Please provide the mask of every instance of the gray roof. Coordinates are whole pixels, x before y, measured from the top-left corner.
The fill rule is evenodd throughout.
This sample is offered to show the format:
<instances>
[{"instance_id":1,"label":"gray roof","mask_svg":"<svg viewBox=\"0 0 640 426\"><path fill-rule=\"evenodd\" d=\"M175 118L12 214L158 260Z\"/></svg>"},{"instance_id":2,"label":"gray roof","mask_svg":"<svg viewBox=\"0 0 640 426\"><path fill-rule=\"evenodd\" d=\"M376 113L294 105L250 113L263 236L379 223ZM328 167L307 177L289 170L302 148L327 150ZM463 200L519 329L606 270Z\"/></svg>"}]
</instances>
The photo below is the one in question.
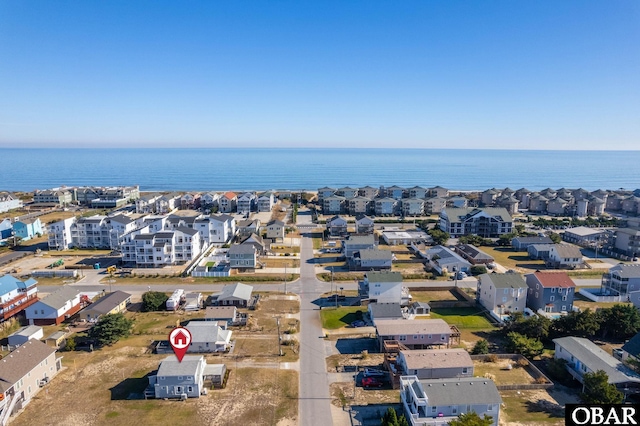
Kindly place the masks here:
<instances>
[{"instance_id":1,"label":"gray roof","mask_svg":"<svg viewBox=\"0 0 640 426\"><path fill-rule=\"evenodd\" d=\"M285 225L283 221L277 220L272 220L267 223L267 226L276 225L283 226Z\"/></svg>"},{"instance_id":2,"label":"gray roof","mask_svg":"<svg viewBox=\"0 0 640 426\"><path fill-rule=\"evenodd\" d=\"M460 222L464 219L472 217L483 212L492 217L500 217L501 220L505 222L512 222L511 216L505 208L501 207L489 207L483 208L469 207L467 208L447 208L443 210L451 223L455 223Z\"/></svg>"},{"instance_id":3,"label":"gray roof","mask_svg":"<svg viewBox=\"0 0 640 426\"><path fill-rule=\"evenodd\" d=\"M226 369L226 368L225 364L207 364L205 367L204 371L204 375L207 376L221 376L225 373Z\"/></svg>"},{"instance_id":4,"label":"gray roof","mask_svg":"<svg viewBox=\"0 0 640 426\"><path fill-rule=\"evenodd\" d=\"M618 264L609 269L609 273L614 273L621 278L640 278L640 265L636 264Z\"/></svg>"},{"instance_id":5,"label":"gray roof","mask_svg":"<svg viewBox=\"0 0 640 426\"><path fill-rule=\"evenodd\" d=\"M487 254L476 247L470 244L461 244L456 247L470 257L477 260L481 259L488 260L493 260L493 257Z\"/></svg>"},{"instance_id":6,"label":"gray roof","mask_svg":"<svg viewBox=\"0 0 640 426\"><path fill-rule=\"evenodd\" d=\"M130 218L126 216L122 215L118 215L108 218L112 221L113 221L124 224L128 224L133 222L134 221Z\"/></svg>"},{"instance_id":7,"label":"gray roof","mask_svg":"<svg viewBox=\"0 0 640 426\"><path fill-rule=\"evenodd\" d=\"M548 237L533 236L531 237L516 237L511 241L517 241L521 244L553 244L553 241Z\"/></svg>"},{"instance_id":8,"label":"gray roof","mask_svg":"<svg viewBox=\"0 0 640 426\"><path fill-rule=\"evenodd\" d=\"M577 226L579 227L574 227L566 230L565 233L568 233L583 237L593 235L604 234L606 231L601 228L595 228L597 229L581 226Z\"/></svg>"},{"instance_id":9,"label":"gray roof","mask_svg":"<svg viewBox=\"0 0 640 426\"><path fill-rule=\"evenodd\" d=\"M440 319L408 320L404 321L394 320L386 320L374 320L379 335L382 336L409 335L432 334L451 334L451 328L444 320Z\"/></svg>"},{"instance_id":10,"label":"gray roof","mask_svg":"<svg viewBox=\"0 0 640 426\"><path fill-rule=\"evenodd\" d=\"M402 282L403 280L402 276L400 272L382 271L372 271L365 274L367 278L370 283L375 282Z\"/></svg>"},{"instance_id":11,"label":"gray roof","mask_svg":"<svg viewBox=\"0 0 640 426\"><path fill-rule=\"evenodd\" d=\"M248 244L235 244L230 247L228 251L229 256L230 255L235 254L251 254L255 253L256 249L254 245L250 243L246 243Z\"/></svg>"},{"instance_id":12,"label":"gray roof","mask_svg":"<svg viewBox=\"0 0 640 426\"><path fill-rule=\"evenodd\" d=\"M23 336L28 337L40 331L42 331L42 327L38 326L34 326L32 325L30 326L26 326L22 327L10 335L9 337L14 336Z\"/></svg>"},{"instance_id":13,"label":"gray roof","mask_svg":"<svg viewBox=\"0 0 640 426\"><path fill-rule=\"evenodd\" d=\"M86 308L87 310L94 311L101 314L106 314L112 311L116 307L131 297L131 294L119 290L108 294L104 296L97 301Z\"/></svg>"},{"instance_id":14,"label":"gray roof","mask_svg":"<svg viewBox=\"0 0 640 426\"><path fill-rule=\"evenodd\" d=\"M198 230L191 228L180 226L182 227L178 227L176 230L181 232L185 234L193 236L193 235L198 234Z\"/></svg>"},{"instance_id":15,"label":"gray roof","mask_svg":"<svg viewBox=\"0 0 640 426\"><path fill-rule=\"evenodd\" d=\"M554 246L558 255L562 258L575 258L582 259L582 254L579 249L579 248L573 245L565 244L555 244Z\"/></svg>"},{"instance_id":16,"label":"gray roof","mask_svg":"<svg viewBox=\"0 0 640 426\"><path fill-rule=\"evenodd\" d=\"M0 360L0 391L5 392L10 387L32 370L41 362L57 350L45 344L38 340L32 339L27 342Z\"/></svg>"},{"instance_id":17,"label":"gray roof","mask_svg":"<svg viewBox=\"0 0 640 426\"><path fill-rule=\"evenodd\" d=\"M370 303L367 308L374 318L403 318L401 305L398 303Z\"/></svg>"},{"instance_id":18,"label":"gray roof","mask_svg":"<svg viewBox=\"0 0 640 426\"><path fill-rule=\"evenodd\" d=\"M60 288L54 292L42 298L39 302L51 307L57 310L62 308L69 301L75 298L80 292L77 288L72 287L64 285Z\"/></svg>"},{"instance_id":19,"label":"gray roof","mask_svg":"<svg viewBox=\"0 0 640 426\"><path fill-rule=\"evenodd\" d=\"M521 274L517 273L492 273L488 274L483 274L479 277L482 282L486 279L490 280L493 284L495 288L528 288L528 287Z\"/></svg>"},{"instance_id":20,"label":"gray roof","mask_svg":"<svg viewBox=\"0 0 640 426\"><path fill-rule=\"evenodd\" d=\"M570 336L561 338L553 339L553 342L561 347L583 363L588 369L594 372L600 370L605 371L609 378L609 383L624 383L630 381L640 383L640 376L629 368L589 340L587 339Z\"/></svg>"},{"instance_id":21,"label":"gray roof","mask_svg":"<svg viewBox=\"0 0 640 426\"><path fill-rule=\"evenodd\" d=\"M389 250L369 249L364 249L359 251L360 259L363 260L392 260L393 253Z\"/></svg>"},{"instance_id":22,"label":"gray roof","mask_svg":"<svg viewBox=\"0 0 640 426\"><path fill-rule=\"evenodd\" d=\"M350 235L345 241L345 243L351 245L355 244L360 245L373 245L375 244L375 240L373 235Z\"/></svg>"},{"instance_id":23,"label":"gray roof","mask_svg":"<svg viewBox=\"0 0 640 426\"><path fill-rule=\"evenodd\" d=\"M414 350L403 350L401 352L406 362L407 370L420 369L445 368L453 368L474 367L473 361L466 349L436 349Z\"/></svg>"},{"instance_id":24,"label":"gray roof","mask_svg":"<svg viewBox=\"0 0 640 426\"><path fill-rule=\"evenodd\" d=\"M185 327L190 331L192 339L192 343L226 341L231 332L230 330L225 330L218 326L216 322L208 321L190 321Z\"/></svg>"},{"instance_id":25,"label":"gray roof","mask_svg":"<svg viewBox=\"0 0 640 426\"><path fill-rule=\"evenodd\" d=\"M208 306L206 308L205 319L233 319L238 309L234 306Z\"/></svg>"},{"instance_id":26,"label":"gray roof","mask_svg":"<svg viewBox=\"0 0 640 426\"><path fill-rule=\"evenodd\" d=\"M455 379L440 379L420 380L420 382L429 402L429 406L471 405L502 404L502 399L493 380L481 378L457 378Z\"/></svg>"},{"instance_id":27,"label":"gray roof","mask_svg":"<svg viewBox=\"0 0 640 426\"><path fill-rule=\"evenodd\" d=\"M203 356L193 355L185 355L180 363L175 355L170 355L161 362L158 371L157 376L163 376L167 377L174 376L198 376L200 363L203 359Z\"/></svg>"},{"instance_id":28,"label":"gray roof","mask_svg":"<svg viewBox=\"0 0 640 426\"><path fill-rule=\"evenodd\" d=\"M251 295L253 288L252 286L241 283L237 283L232 285L225 285L221 293L218 298L218 300L223 300L231 298L244 300L248 301L251 297Z\"/></svg>"}]
</instances>

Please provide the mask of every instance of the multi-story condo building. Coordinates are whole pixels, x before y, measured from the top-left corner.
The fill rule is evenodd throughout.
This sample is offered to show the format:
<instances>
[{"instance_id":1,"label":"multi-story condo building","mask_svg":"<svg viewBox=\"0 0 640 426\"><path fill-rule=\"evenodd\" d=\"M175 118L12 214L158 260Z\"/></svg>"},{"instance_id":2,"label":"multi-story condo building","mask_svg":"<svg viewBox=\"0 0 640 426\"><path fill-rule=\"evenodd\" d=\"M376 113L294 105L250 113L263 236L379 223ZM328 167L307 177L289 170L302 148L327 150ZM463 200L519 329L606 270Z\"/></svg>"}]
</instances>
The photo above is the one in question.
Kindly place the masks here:
<instances>
[{"instance_id":1,"label":"multi-story condo building","mask_svg":"<svg viewBox=\"0 0 640 426\"><path fill-rule=\"evenodd\" d=\"M224 214L218 214L220 215L200 216L194 221L194 228L199 232L201 239L205 245L223 245L229 243L233 239L237 232L235 219L231 216Z\"/></svg>"},{"instance_id":2,"label":"multi-story condo building","mask_svg":"<svg viewBox=\"0 0 640 426\"><path fill-rule=\"evenodd\" d=\"M327 198L332 196L336 194L337 190L336 188L324 187L318 189L318 203L320 206L324 206L323 201Z\"/></svg>"},{"instance_id":3,"label":"multi-story condo building","mask_svg":"<svg viewBox=\"0 0 640 426\"><path fill-rule=\"evenodd\" d=\"M367 214L371 212L372 208L371 208L373 204L371 199L364 197L358 196L353 198L347 199L348 205L349 214L352 215Z\"/></svg>"},{"instance_id":4,"label":"multi-story condo building","mask_svg":"<svg viewBox=\"0 0 640 426\"><path fill-rule=\"evenodd\" d=\"M359 195L359 188L345 187L341 187L343 188L339 188L336 192L336 195L341 196L348 200L349 199L356 197Z\"/></svg>"},{"instance_id":5,"label":"multi-story condo building","mask_svg":"<svg viewBox=\"0 0 640 426\"><path fill-rule=\"evenodd\" d=\"M270 212L275 204L275 195L271 192L265 192L258 196L257 203L257 208L259 212Z\"/></svg>"},{"instance_id":6,"label":"multi-story condo building","mask_svg":"<svg viewBox=\"0 0 640 426\"><path fill-rule=\"evenodd\" d=\"M200 254L203 248L201 243L200 236L197 230L189 228L177 228L176 230L151 233L142 233L136 235L123 245L122 254L124 263L135 263L136 268L160 268L169 265L182 264L192 260Z\"/></svg>"},{"instance_id":7,"label":"multi-story condo building","mask_svg":"<svg viewBox=\"0 0 640 426\"><path fill-rule=\"evenodd\" d=\"M405 197L405 195L407 192L406 188L400 187L395 185L385 189L385 196L389 198L392 198L396 200L399 200Z\"/></svg>"},{"instance_id":8,"label":"multi-story condo building","mask_svg":"<svg viewBox=\"0 0 640 426\"><path fill-rule=\"evenodd\" d=\"M364 186L366 187L361 187L359 190L359 195L363 197L368 198L372 200L377 197L378 197L379 193L379 189L369 186Z\"/></svg>"},{"instance_id":9,"label":"multi-story condo building","mask_svg":"<svg viewBox=\"0 0 640 426\"><path fill-rule=\"evenodd\" d=\"M389 197L379 198L374 200L374 208L375 214L379 216L386 215L395 215L398 210L399 200Z\"/></svg>"},{"instance_id":10,"label":"multi-story condo building","mask_svg":"<svg viewBox=\"0 0 640 426\"><path fill-rule=\"evenodd\" d=\"M415 187L409 188L408 193L409 198L414 198L423 199L427 198L427 194L429 193L429 189L419 186L413 186Z\"/></svg>"},{"instance_id":11,"label":"multi-story condo building","mask_svg":"<svg viewBox=\"0 0 640 426\"><path fill-rule=\"evenodd\" d=\"M141 197L137 199L135 203L136 207L136 213L143 214L155 213L156 201L160 198L160 194L149 194Z\"/></svg>"},{"instance_id":12,"label":"multi-story condo building","mask_svg":"<svg viewBox=\"0 0 640 426\"><path fill-rule=\"evenodd\" d=\"M347 204L346 203L346 199L341 196L333 195L327 197L323 199L323 214L340 214L345 212Z\"/></svg>"},{"instance_id":13,"label":"multi-story condo building","mask_svg":"<svg viewBox=\"0 0 640 426\"><path fill-rule=\"evenodd\" d=\"M627 256L632 257L637 257L640 252L640 229L634 228L619 228L615 230L615 240L614 245L617 250Z\"/></svg>"},{"instance_id":14,"label":"multi-story condo building","mask_svg":"<svg viewBox=\"0 0 640 426\"><path fill-rule=\"evenodd\" d=\"M440 229L448 233L453 237L458 237L464 235L475 234L487 238L494 237L498 237L512 232L512 219L505 208L500 207L498 208L445 208L440 214Z\"/></svg>"},{"instance_id":15,"label":"multi-story condo building","mask_svg":"<svg viewBox=\"0 0 640 426\"><path fill-rule=\"evenodd\" d=\"M201 195L200 200L200 206L204 209L211 211L214 211L218 209L218 203L220 196L218 193L208 192Z\"/></svg>"},{"instance_id":16,"label":"multi-story condo building","mask_svg":"<svg viewBox=\"0 0 640 426\"><path fill-rule=\"evenodd\" d=\"M66 250L72 246L71 226L75 223L75 218L71 217L54 223L48 226L48 244L49 250Z\"/></svg>"},{"instance_id":17,"label":"multi-story condo building","mask_svg":"<svg viewBox=\"0 0 640 426\"><path fill-rule=\"evenodd\" d=\"M401 207L403 216L422 216L424 213L424 200L417 198L408 198L401 200Z\"/></svg>"},{"instance_id":18,"label":"multi-story condo building","mask_svg":"<svg viewBox=\"0 0 640 426\"><path fill-rule=\"evenodd\" d=\"M53 188L55 189L41 190L36 190L34 193L34 203L39 204L48 204L62 206L66 206L72 204L73 200L73 196L71 192L66 188Z\"/></svg>"},{"instance_id":19,"label":"multi-story condo building","mask_svg":"<svg viewBox=\"0 0 640 426\"><path fill-rule=\"evenodd\" d=\"M237 197L237 213L248 213L256 210L257 198L255 193L249 192L245 192Z\"/></svg>"}]
</instances>

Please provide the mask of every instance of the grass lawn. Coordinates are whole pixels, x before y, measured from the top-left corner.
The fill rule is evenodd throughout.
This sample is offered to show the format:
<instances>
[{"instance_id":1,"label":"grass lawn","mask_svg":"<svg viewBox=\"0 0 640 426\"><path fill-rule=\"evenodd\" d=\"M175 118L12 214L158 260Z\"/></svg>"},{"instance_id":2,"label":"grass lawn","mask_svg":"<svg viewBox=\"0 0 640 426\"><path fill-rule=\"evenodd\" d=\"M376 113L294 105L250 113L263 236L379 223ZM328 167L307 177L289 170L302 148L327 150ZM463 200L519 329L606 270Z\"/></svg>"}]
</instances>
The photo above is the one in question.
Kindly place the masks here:
<instances>
[{"instance_id":1,"label":"grass lawn","mask_svg":"<svg viewBox=\"0 0 640 426\"><path fill-rule=\"evenodd\" d=\"M578 307L582 310L589 309L594 312L598 308L609 308L617 304L630 304L626 302L595 302L590 300L583 296L578 292L574 296L574 306ZM601 288L599 287L580 287L583 288Z\"/></svg>"},{"instance_id":2,"label":"grass lawn","mask_svg":"<svg viewBox=\"0 0 640 426\"><path fill-rule=\"evenodd\" d=\"M454 325L461 329L493 329L494 327L484 315L482 315L480 309L468 307L470 308L435 308L431 310L431 318L440 318L444 320L450 325Z\"/></svg>"},{"instance_id":3,"label":"grass lawn","mask_svg":"<svg viewBox=\"0 0 640 426\"><path fill-rule=\"evenodd\" d=\"M522 384L531 384L535 382L533 377L531 376L526 368L518 367L514 366L511 370L507 370L506 368L508 364L516 364L513 360L502 359L497 362L487 362L475 360L474 363L474 376L481 377L488 373L495 377L495 382L501 385Z\"/></svg>"},{"instance_id":4,"label":"grass lawn","mask_svg":"<svg viewBox=\"0 0 640 426\"><path fill-rule=\"evenodd\" d=\"M543 424L548 425L564 425L564 417L552 417L549 413L541 412L531 411L530 406L531 402L537 400L538 396L536 391L502 391L501 396L505 407L501 411L508 423L515 422L519 425L526 426L531 426Z\"/></svg>"},{"instance_id":5,"label":"grass lawn","mask_svg":"<svg viewBox=\"0 0 640 426\"><path fill-rule=\"evenodd\" d=\"M330 329L337 329L345 326L359 319L357 313L359 311L366 314L366 309L359 307L340 307L338 308L326 308L321 310L320 314L323 328Z\"/></svg>"},{"instance_id":6,"label":"grass lawn","mask_svg":"<svg viewBox=\"0 0 640 426\"><path fill-rule=\"evenodd\" d=\"M497 263L508 269L519 269L528 272L532 272L538 269L545 269L545 264L543 260L531 260L526 252L515 252L512 248L496 247L484 247L483 245L480 249L494 258Z\"/></svg>"},{"instance_id":7,"label":"grass lawn","mask_svg":"<svg viewBox=\"0 0 640 426\"><path fill-rule=\"evenodd\" d=\"M412 301L423 302L427 303L433 301L457 301L458 299L453 295L451 291L421 291L411 290Z\"/></svg>"}]
</instances>

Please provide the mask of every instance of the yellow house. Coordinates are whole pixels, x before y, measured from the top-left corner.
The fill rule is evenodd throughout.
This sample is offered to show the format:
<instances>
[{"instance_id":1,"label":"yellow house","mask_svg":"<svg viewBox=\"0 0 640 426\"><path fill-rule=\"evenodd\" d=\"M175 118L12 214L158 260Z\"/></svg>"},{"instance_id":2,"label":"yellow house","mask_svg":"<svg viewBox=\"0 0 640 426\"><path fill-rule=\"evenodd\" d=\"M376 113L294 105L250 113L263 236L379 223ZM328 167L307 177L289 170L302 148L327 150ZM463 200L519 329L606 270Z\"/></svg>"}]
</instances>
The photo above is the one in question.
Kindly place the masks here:
<instances>
[{"instance_id":1,"label":"yellow house","mask_svg":"<svg viewBox=\"0 0 640 426\"><path fill-rule=\"evenodd\" d=\"M119 313L125 311L127 307L131 302L131 295L122 291L115 291L104 296L97 301L88 306L80 312L80 319L89 322L96 322L103 315Z\"/></svg>"}]
</instances>

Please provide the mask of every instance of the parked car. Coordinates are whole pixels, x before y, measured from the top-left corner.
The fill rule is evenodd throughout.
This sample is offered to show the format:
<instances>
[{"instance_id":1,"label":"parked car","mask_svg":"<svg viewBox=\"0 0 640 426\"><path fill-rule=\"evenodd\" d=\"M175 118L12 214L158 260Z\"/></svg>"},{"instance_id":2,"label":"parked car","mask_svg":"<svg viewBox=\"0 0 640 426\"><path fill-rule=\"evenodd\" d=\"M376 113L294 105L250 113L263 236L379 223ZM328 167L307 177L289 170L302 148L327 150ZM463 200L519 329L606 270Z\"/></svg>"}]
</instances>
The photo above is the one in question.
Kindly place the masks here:
<instances>
[{"instance_id":1,"label":"parked car","mask_svg":"<svg viewBox=\"0 0 640 426\"><path fill-rule=\"evenodd\" d=\"M361 320L359 320L352 322L350 325L353 327L362 327L366 325L366 323L365 322Z\"/></svg>"},{"instance_id":2,"label":"parked car","mask_svg":"<svg viewBox=\"0 0 640 426\"><path fill-rule=\"evenodd\" d=\"M386 377L386 373L383 371L370 368L365 368L363 375L366 377L376 377L381 378Z\"/></svg>"},{"instance_id":3,"label":"parked car","mask_svg":"<svg viewBox=\"0 0 640 426\"><path fill-rule=\"evenodd\" d=\"M382 381L377 378L373 377L364 377L362 380L362 387L365 388L370 388L375 387L379 388L383 387L384 383Z\"/></svg>"}]
</instances>

